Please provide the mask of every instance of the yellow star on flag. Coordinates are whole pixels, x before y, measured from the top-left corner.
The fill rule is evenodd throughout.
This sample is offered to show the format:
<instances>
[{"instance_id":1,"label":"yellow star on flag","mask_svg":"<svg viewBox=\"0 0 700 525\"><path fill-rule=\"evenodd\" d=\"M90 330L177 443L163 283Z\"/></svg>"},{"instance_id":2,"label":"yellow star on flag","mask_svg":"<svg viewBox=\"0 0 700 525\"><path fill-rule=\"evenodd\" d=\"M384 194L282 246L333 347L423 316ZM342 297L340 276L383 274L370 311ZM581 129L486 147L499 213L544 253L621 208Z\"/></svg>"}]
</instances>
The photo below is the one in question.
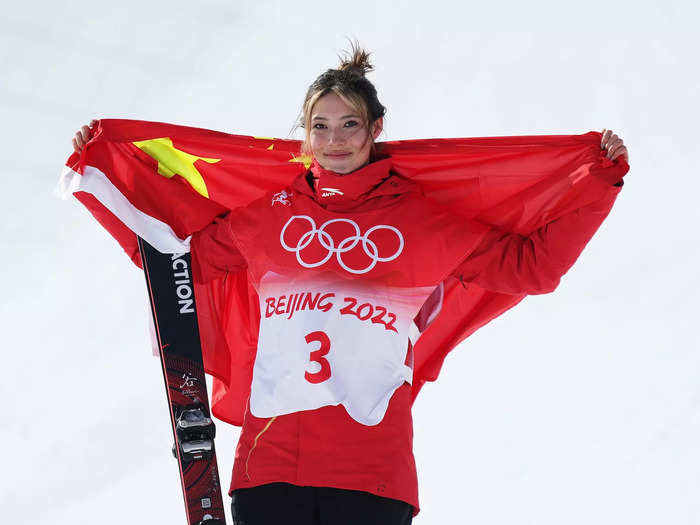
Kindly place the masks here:
<instances>
[{"instance_id":1,"label":"yellow star on flag","mask_svg":"<svg viewBox=\"0 0 700 525\"><path fill-rule=\"evenodd\" d=\"M174 147L171 139L167 137L148 140L133 142L133 144L158 162L158 173L169 179L175 175L179 175L185 179L192 187L196 191L205 197L209 198L207 187L201 174L194 165L195 161L200 160L210 163L216 163L222 159L207 158L194 155Z\"/></svg>"},{"instance_id":2,"label":"yellow star on flag","mask_svg":"<svg viewBox=\"0 0 700 525\"><path fill-rule=\"evenodd\" d=\"M293 155L292 158L287 162L296 163L300 163L304 164L305 168L308 169L313 161L313 157L309 155L304 155L297 157Z\"/></svg>"}]
</instances>

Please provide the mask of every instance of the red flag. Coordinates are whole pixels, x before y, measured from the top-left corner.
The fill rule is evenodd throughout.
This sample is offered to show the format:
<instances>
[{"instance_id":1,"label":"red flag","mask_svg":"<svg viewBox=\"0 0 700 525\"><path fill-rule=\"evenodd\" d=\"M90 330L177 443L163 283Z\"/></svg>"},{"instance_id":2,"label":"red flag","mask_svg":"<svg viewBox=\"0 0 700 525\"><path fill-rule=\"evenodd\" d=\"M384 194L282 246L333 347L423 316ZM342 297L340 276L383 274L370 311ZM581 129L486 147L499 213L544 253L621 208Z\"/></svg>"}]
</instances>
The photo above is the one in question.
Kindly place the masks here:
<instances>
[{"instance_id":1,"label":"red flag","mask_svg":"<svg viewBox=\"0 0 700 525\"><path fill-rule=\"evenodd\" d=\"M178 253L189 250L189 237L229 210L246 205L270 191L282 189L307 170L312 159L300 156L300 141L244 136L168 124L126 120L101 120L81 155L72 154L61 178L65 191L73 193L115 238L137 265L141 265L136 240L137 234L163 252ZM456 214L525 236L562 216L596 201L630 169L620 156L615 162L606 159L600 147L600 132L577 135L410 140L377 143L378 154L392 157L394 173L418 182L426 196ZM218 418L240 426L250 388L259 322L258 299L244 271L195 288L205 368L214 378L212 410ZM436 380L446 353L480 327L519 302L525 296L497 293L472 285L467 287L451 276L437 288L415 320L420 333L414 340L413 397L425 382Z\"/></svg>"}]
</instances>

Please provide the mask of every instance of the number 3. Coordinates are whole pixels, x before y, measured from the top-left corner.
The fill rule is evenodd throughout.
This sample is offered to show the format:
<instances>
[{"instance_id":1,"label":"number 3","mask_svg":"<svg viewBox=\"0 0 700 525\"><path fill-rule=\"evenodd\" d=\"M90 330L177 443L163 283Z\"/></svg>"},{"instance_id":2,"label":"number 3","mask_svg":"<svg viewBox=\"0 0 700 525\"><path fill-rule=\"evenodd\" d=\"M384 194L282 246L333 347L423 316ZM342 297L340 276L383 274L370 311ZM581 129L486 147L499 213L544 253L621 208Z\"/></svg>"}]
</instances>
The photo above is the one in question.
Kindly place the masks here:
<instances>
[{"instance_id":1,"label":"number 3","mask_svg":"<svg viewBox=\"0 0 700 525\"><path fill-rule=\"evenodd\" d=\"M316 331L308 334L304 337L307 343L318 342L321 344L320 349L310 352L309 361L320 363L321 369L317 372L313 373L305 372L305 379L312 384L322 383L331 377L331 372L330 363L323 356L327 354L330 350L330 340L326 333L322 331Z\"/></svg>"}]
</instances>

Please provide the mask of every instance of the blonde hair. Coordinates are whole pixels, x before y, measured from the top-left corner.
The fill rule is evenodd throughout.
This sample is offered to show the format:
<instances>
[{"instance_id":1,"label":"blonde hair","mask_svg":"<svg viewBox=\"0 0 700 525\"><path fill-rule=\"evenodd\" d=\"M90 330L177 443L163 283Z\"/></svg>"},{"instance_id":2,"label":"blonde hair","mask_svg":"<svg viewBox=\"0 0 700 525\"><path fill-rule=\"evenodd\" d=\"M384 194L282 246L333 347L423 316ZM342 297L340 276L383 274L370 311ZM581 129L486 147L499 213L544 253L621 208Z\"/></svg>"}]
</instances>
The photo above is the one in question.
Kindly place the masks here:
<instances>
[{"instance_id":1,"label":"blonde hair","mask_svg":"<svg viewBox=\"0 0 700 525\"><path fill-rule=\"evenodd\" d=\"M343 56L339 56L340 66L336 69L329 69L318 77L308 89L302 106L301 115L297 126L305 129L305 137L301 147L301 154L311 156L310 138L311 126L311 114L315 103L326 94L333 93L337 95L360 116L364 127L369 131L371 123L384 116L387 109L379 102L375 87L365 76L367 72L375 70L369 60L370 53L361 48L356 41L351 43L351 51ZM371 146L374 150L374 141Z\"/></svg>"}]
</instances>

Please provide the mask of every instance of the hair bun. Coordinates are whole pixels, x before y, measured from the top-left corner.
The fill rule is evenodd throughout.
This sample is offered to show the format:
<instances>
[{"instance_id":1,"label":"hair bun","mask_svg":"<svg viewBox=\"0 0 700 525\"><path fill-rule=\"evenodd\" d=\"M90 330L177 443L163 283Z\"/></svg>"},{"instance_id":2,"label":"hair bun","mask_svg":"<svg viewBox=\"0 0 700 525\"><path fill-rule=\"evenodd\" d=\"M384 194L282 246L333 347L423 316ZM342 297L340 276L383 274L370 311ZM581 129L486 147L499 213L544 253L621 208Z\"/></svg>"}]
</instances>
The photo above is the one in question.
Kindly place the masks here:
<instances>
[{"instance_id":1,"label":"hair bun","mask_svg":"<svg viewBox=\"0 0 700 525\"><path fill-rule=\"evenodd\" d=\"M369 60L371 53L361 48L357 42L351 42L351 52L344 52L344 56L339 56L341 61L338 69L341 71L349 71L357 74L360 76L365 77L367 73L375 69Z\"/></svg>"},{"instance_id":2,"label":"hair bun","mask_svg":"<svg viewBox=\"0 0 700 525\"><path fill-rule=\"evenodd\" d=\"M366 73L374 69L369 60L370 53L366 51L355 41L350 41L351 51L345 51L339 56L340 62L338 69L328 69L316 78L307 90L304 100L298 125L306 130L306 137L301 147L302 154L312 154L310 139L313 106L320 98L330 93L334 93L338 96L360 116L363 124L368 130L372 124L386 114L386 107L379 102L376 89L370 80L365 77Z\"/></svg>"}]
</instances>

